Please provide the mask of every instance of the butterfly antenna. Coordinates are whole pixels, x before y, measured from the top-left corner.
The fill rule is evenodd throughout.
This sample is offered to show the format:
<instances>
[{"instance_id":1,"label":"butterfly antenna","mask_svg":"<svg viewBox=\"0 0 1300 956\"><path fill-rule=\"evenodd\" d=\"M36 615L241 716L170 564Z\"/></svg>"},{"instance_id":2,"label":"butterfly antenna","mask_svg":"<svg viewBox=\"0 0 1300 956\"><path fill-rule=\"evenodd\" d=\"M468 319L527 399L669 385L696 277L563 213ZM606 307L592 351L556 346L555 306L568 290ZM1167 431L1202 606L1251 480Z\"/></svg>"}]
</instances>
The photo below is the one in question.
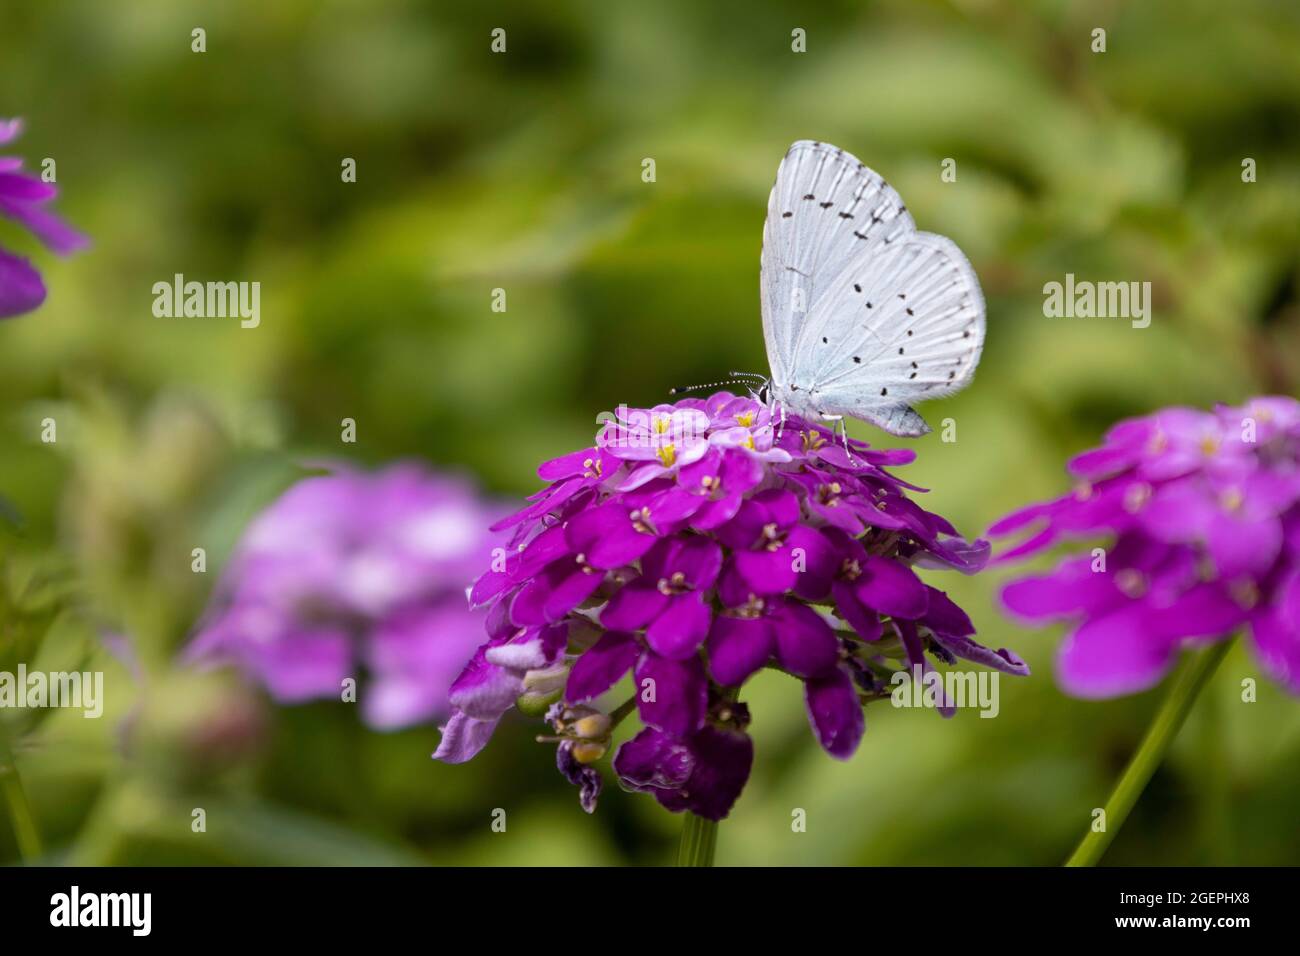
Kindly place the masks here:
<instances>
[{"instance_id":1,"label":"butterfly antenna","mask_svg":"<svg viewBox=\"0 0 1300 956\"><path fill-rule=\"evenodd\" d=\"M768 382L768 377L761 374L735 371L730 371L728 379L717 382L671 388L668 393L674 395L706 388L713 388L730 384L736 381L751 381Z\"/></svg>"},{"instance_id":2,"label":"butterfly antenna","mask_svg":"<svg viewBox=\"0 0 1300 956\"><path fill-rule=\"evenodd\" d=\"M707 388L714 388L723 385L730 384L729 380L716 382L674 387L669 390L670 396Z\"/></svg>"}]
</instances>

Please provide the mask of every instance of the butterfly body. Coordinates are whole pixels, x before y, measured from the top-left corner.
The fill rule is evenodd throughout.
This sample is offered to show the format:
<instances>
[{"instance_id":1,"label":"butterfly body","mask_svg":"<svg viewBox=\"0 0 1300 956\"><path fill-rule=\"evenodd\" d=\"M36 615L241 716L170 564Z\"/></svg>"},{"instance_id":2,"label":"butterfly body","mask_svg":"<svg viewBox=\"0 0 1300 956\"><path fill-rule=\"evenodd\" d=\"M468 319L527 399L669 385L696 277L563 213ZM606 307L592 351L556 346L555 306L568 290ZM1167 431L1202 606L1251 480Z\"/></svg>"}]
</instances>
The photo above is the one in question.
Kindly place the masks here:
<instances>
[{"instance_id":1,"label":"butterfly body","mask_svg":"<svg viewBox=\"0 0 1300 956\"><path fill-rule=\"evenodd\" d=\"M847 152L827 144L804 141L793 144L782 163L770 197L761 260L763 329L771 371L769 395L785 412L816 420L841 421L848 416L873 423L894 435L915 436L930 430L911 403L952 394L970 382L981 353L985 329L984 300L972 267L951 239L917 230L899 195L878 175Z\"/></svg>"}]
</instances>

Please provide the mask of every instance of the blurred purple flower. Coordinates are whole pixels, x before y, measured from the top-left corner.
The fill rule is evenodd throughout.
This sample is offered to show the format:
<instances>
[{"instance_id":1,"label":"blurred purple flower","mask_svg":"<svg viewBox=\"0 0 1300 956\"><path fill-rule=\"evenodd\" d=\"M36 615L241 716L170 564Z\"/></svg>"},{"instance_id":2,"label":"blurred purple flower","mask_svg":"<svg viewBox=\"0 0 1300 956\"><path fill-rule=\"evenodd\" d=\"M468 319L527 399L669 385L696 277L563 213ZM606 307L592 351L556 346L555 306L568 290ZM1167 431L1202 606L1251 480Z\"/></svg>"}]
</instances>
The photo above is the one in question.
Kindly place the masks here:
<instances>
[{"instance_id":1,"label":"blurred purple flower","mask_svg":"<svg viewBox=\"0 0 1300 956\"><path fill-rule=\"evenodd\" d=\"M621 408L606 424L593 447L544 463L538 473L552 484L497 528L514 530L505 558L479 579L470 595L475 605L490 605L487 641L451 689L452 715L434 758L459 764L482 750L501 717L514 706L538 715L548 704L561 771L580 788L584 809L593 810L600 783L589 767L609 750L613 727L635 706L645 729L620 747L612 767L626 788L651 792L666 808L716 819L726 816L747 781L752 760L748 707L737 699L744 681L761 668L776 666L802 682L811 728L826 751L842 759L853 754L864 730L863 704L882 695L900 662L928 668L927 652L950 663L957 655L1019 675L1028 670L1015 655L975 645L970 620L943 593L925 585L911 568L922 564L976 573L987 559L987 543L962 541L947 521L918 507L906 495L911 487L885 470L915 458L909 450L877 450L853 441L851 455L828 431L793 417L778 429L760 402L723 393L646 410ZM610 715L596 709L594 702L631 673L635 696Z\"/></svg>"},{"instance_id":2,"label":"blurred purple flower","mask_svg":"<svg viewBox=\"0 0 1300 956\"><path fill-rule=\"evenodd\" d=\"M16 157L0 156L0 216L16 221L30 231L48 248L61 255L71 254L87 244L87 239L43 208L57 196L57 188L35 176L22 172L22 160ZM0 249L0 318L7 318L33 310L45 300L46 290L39 272L25 259ZM21 120L0 120L0 147L5 147L21 133Z\"/></svg>"},{"instance_id":3,"label":"blurred purple flower","mask_svg":"<svg viewBox=\"0 0 1300 956\"><path fill-rule=\"evenodd\" d=\"M1075 457L1067 466L1080 480L1074 492L1056 500L1032 505L1002 519L989 530L994 536L1032 529L1025 541L998 558L999 562L1026 557L1067 538L1106 536L1110 545L1085 556L1066 558L1055 571L1014 581L1003 592L1004 605L1015 615L1031 621L1067 619L1074 627L1058 653L1058 679L1066 691L1080 697L1101 698L1142 691L1161 681L1182 647L1220 640L1246 626L1263 667L1293 693L1300 693L1300 403L1290 397L1263 397L1240 407L1218 407L1214 413L1178 407L1118 423L1106 436L1103 446Z\"/></svg>"},{"instance_id":4,"label":"blurred purple flower","mask_svg":"<svg viewBox=\"0 0 1300 956\"><path fill-rule=\"evenodd\" d=\"M364 721L379 729L397 728L447 716L449 686L482 641L485 615L467 607L466 588L501 539L484 529L501 512L480 500L467 483L432 474L416 464L399 464L371 474L343 468L328 476L308 478L294 485L251 524L224 574L212 606L188 651L190 659L236 663L283 703L341 696L344 678L356 678Z\"/></svg>"}]
</instances>

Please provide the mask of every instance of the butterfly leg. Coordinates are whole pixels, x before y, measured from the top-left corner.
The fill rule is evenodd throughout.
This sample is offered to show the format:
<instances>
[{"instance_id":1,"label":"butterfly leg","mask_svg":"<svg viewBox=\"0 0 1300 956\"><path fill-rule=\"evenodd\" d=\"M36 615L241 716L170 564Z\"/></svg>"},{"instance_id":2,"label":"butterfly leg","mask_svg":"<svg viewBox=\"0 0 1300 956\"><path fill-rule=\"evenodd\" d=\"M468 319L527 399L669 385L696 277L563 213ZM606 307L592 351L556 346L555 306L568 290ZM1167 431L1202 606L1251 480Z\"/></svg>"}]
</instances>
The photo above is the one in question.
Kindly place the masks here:
<instances>
[{"instance_id":1,"label":"butterfly leg","mask_svg":"<svg viewBox=\"0 0 1300 956\"><path fill-rule=\"evenodd\" d=\"M833 415L825 413L821 413L821 418L826 421L835 423L833 429L838 431L850 465L856 466L857 462L853 455L848 442L847 431L847 423L844 415Z\"/></svg>"}]
</instances>

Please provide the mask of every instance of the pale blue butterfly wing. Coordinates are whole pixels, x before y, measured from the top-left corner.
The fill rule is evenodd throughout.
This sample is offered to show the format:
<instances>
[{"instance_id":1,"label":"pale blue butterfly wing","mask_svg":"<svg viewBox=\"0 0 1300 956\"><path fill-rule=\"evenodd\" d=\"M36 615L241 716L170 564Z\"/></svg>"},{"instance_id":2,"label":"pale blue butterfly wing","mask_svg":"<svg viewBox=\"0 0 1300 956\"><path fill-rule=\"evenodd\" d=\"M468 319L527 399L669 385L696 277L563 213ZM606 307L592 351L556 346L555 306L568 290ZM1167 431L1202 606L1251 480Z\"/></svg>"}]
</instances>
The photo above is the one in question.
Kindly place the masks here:
<instances>
[{"instance_id":1,"label":"pale blue butterfly wing","mask_svg":"<svg viewBox=\"0 0 1300 956\"><path fill-rule=\"evenodd\" d=\"M974 271L955 244L941 236L917 232L898 194L854 156L827 144L800 142L791 148L781 166L770 198L762 261L764 329L776 401L804 417L851 416L871 422L895 435L920 435L930 429L909 404L950 394L969 383L978 362L984 339L984 303Z\"/></svg>"},{"instance_id":2,"label":"pale blue butterfly wing","mask_svg":"<svg viewBox=\"0 0 1300 956\"><path fill-rule=\"evenodd\" d=\"M779 169L769 200L761 261L762 309L766 344L775 386L787 386L797 341L814 304L844 268L872 248L878 247L892 234L915 230L899 196L883 179L846 152L828 144L800 141L789 149Z\"/></svg>"}]
</instances>

